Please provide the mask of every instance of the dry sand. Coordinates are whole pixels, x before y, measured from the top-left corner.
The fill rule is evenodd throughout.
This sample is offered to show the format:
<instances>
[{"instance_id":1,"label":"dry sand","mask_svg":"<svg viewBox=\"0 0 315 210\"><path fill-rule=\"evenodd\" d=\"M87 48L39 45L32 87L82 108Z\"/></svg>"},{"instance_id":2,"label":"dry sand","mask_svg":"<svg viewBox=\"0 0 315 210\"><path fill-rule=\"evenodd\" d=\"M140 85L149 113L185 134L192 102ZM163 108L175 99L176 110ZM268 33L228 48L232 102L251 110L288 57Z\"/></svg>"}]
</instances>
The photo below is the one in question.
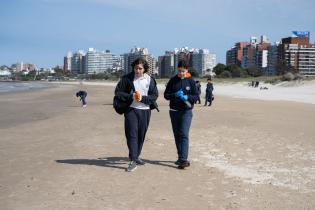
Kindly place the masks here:
<instances>
[{"instance_id":1,"label":"dry sand","mask_svg":"<svg viewBox=\"0 0 315 210\"><path fill-rule=\"evenodd\" d=\"M148 163L131 173L125 172L125 168L128 164L127 151L123 127L123 117L115 113L112 107L113 86L84 86L88 91L88 108L82 108L74 94L78 89L77 85L56 85L52 88L14 93L0 93L0 209L156 209L315 209L315 105L291 102L263 101L216 96L213 107L195 106L190 136L190 153L191 167L184 170L177 169L173 163L176 159L176 153L168 111L168 105L161 92L159 102L161 113L153 111L150 126L141 157Z\"/></svg>"}]
</instances>

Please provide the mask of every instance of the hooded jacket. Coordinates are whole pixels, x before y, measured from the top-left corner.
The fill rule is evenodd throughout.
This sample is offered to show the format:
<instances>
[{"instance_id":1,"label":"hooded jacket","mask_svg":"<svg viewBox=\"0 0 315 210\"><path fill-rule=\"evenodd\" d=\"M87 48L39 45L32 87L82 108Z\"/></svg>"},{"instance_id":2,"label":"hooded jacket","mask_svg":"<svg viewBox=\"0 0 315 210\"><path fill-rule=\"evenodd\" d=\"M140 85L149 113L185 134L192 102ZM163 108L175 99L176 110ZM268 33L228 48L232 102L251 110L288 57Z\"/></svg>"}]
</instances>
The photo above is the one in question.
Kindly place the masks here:
<instances>
[{"instance_id":1,"label":"hooded jacket","mask_svg":"<svg viewBox=\"0 0 315 210\"><path fill-rule=\"evenodd\" d=\"M126 102L128 107L130 106L133 100L133 93L135 92L135 88L133 83L135 75L134 72L130 72L122 77L118 83L115 89L115 96L121 101ZM150 83L148 92L148 96L142 96L141 102L150 106L150 109L157 109L158 112L159 110L156 101L158 97L158 91L155 79L151 77L150 79Z\"/></svg>"},{"instance_id":2,"label":"hooded jacket","mask_svg":"<svg viewBox=\"0 0 315 210\"><path fill-rule=\"evenodd\" d=\"M167 85L164 93L164 97L165 99L170 101L170 108L174 110L181 111L192 109L194 104L198 99L198 93L196 88L196 84L195 82L190 75L191 74L187 74L187 76L183 79L177 76L172 77L169 81ZM191 106L192 107L189 107L179 98L175 96L175 93L180 90L181 90L185 93L183 94L188 96L188 101L190 102Z\"/></svg>"}]
</instances>

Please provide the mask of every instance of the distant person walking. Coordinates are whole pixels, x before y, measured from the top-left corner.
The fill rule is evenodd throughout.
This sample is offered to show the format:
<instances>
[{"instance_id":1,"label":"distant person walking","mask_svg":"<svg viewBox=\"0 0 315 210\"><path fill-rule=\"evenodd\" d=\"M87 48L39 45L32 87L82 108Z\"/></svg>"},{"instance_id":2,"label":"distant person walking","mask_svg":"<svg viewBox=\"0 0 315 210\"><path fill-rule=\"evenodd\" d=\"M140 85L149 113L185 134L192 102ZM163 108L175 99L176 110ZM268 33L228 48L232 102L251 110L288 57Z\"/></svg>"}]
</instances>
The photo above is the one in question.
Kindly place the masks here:
<instances>
[{"instance_id":1,"label":"distant person walking","mask_svg":"<svg viewBox=\"0 0 315 210\"><path fill-rule=\"evenodd\" d=\"M123 101L127 102L127 107L124 113L125 122L124 123L125 131L125 135L127 140L127 144L129 151L129 156L130 162L126 170L129 172L134 171L137 167L137 165L144 165L145 163L140 157L145 138L146 133L149 126L150 119L151 115L151 109L157 109L156 101L158 97L158 91L156 81L150 76L147 73L149 69L149 66L146 60L142 58L138 58L131 64L133 71L123 76L117 85L115 91L115 96L119 97Z\"/></svg>"},{"instance_id":2,"label":"distant person walking","mask_svg":"<svg viewBox=\"0 0 315 210\"><path fill-rule=\"evenodd\" d=\"M87 93L86 91L81 90L76 93L76 97L80 97L80 101L82 102L82 107L86 107L87 105L86 101Z\"/></svg>"},{"instance_id":3,"label":"distant person walking","mask_svg":"<svg viewBox=\"0 0 315 210\"><path fill-rule=\"evenodd\" d=\"M177 150L178 158L175 163L179 169L183 169L186 167L190 166L190 162L188 161L189 141L189 131L191 124L193 115L192 110L195 103L198 99L198 93L196 89L196 84L187 69L188 67L185 61L181 60L178 64L178 74L170 79L165 90L164 94L164 98L169 101L170 110L169 112L176 146Z\"/></svg>"},{"instance_id":4,"label":"distant person walking","mask_svg":"<svg viewBox=\"0 0 315 210\"><path fill-rule=\"evenodd\" d=\"M205 101L205 105L203 106L207 106L208 103L210 104L208 106L210 106L212 105L213 95L213 84L210 77L209 79L208 77L207 82L206 90Z\"/></svg>"},{"instance_id":5,"label":"distant person walking","mask_svg":"<svg viewBox=\"0 0 315 210\"><path fill-rule=\"evenodd\" d=\"M199 103L197 104L201 104L201 98L200 100L201 90L201 85L199 81L196 81L196 88L198 95L197 103L198 101Z\"/></svg>"}]
</instances>

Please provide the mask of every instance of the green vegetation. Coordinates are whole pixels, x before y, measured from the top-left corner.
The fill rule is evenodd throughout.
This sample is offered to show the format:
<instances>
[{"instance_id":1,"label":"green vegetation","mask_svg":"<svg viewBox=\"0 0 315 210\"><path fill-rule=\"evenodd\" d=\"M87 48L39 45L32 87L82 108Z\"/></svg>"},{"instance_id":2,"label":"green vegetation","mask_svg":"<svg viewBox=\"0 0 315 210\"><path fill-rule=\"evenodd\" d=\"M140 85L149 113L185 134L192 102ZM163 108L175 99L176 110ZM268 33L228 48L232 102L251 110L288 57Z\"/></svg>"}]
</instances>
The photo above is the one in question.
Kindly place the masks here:
<instances>
[{"instance_id":1,"label":"green vegetation","mask_svg":"<svg viewBox=\"0 0 315 210\"><path fill-rule=\"evenodd\" d=\"M310 80L314 78L306 78L302 75L298 73L298 72L295 68L291 66L287 66L285 62L279 62L277 66L278 71L279 75L277 76L264 76L264 72L256 66L254 65L246 69L244 69L236 65L231 65L227 66L221 63L217 64L214 68L214 72L216 75L215 80L219 82L224 82L228 81L231 82L248 82L254 80L263 81L267 83L271 83L273 84L282 81L303 80L305 79Z\"/></svg>"},{"instance_id":2,"label":"green vegetation","mask_svg":"<svg viewBox=\"0 0 315 210\"><path fill-rule=\"evenodd\" d=\"M216 65L213 70L216 75L217 78L239 78L254 77L258 77L263 75L263 73L261 69L257 68L257 66L252 66L247 69L244 69L240 67L237 65L229 65L227 66L223 64L220 63Z\"/></svg>"}]
</instances>

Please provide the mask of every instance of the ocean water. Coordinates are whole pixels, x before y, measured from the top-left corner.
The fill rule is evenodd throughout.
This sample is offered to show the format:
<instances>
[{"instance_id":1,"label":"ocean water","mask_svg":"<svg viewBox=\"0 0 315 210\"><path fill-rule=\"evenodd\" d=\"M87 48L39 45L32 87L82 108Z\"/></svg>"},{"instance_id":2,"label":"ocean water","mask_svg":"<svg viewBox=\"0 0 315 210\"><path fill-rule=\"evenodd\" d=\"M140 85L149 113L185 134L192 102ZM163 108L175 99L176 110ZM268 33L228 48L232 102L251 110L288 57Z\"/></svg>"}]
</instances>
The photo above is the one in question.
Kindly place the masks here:
<instances>
[{"instance_id":1,"label":"ocean water","mask_svg":"<svg viewBox=\"0 0 315 210\"><path fill-rule=\"evenodd\" d=\"M25 90L36 89L48 87L48 85L47 84L31 82L0 82L0 93L7 92L21 91Z\"/></svg>"}]
</instances>

